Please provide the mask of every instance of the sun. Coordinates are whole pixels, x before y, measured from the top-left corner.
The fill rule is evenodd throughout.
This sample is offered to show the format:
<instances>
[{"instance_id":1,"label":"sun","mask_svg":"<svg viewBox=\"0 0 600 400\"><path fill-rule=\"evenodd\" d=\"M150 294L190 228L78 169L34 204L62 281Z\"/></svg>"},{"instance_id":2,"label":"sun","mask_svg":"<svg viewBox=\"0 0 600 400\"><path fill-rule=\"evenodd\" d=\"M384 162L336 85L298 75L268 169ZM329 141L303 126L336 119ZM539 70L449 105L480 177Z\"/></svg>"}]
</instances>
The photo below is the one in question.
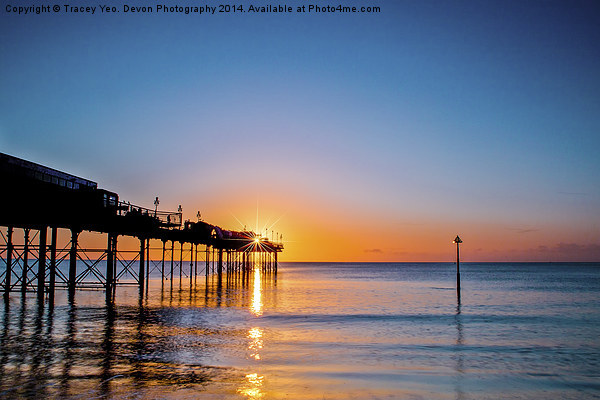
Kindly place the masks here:
<instances>
[{"instance_id":1,"label":"sun","mask_svg":"<svg viewBox=\"0 0 600 400\"><path fill-rule=\"evenodd\" d=\"M248 224L239 219L234 213L230 211L231 215L243 230L246 238L250 240L249 246L262 246L271 242L276 243L283 243L283 235L281 235L273 229L278 223L282 219L283 215L275 218L270 216L263 225L259 224L259 206L257 198L256 213L256 220L254 229L248 229Z\"/></svg>"}]
</instances>

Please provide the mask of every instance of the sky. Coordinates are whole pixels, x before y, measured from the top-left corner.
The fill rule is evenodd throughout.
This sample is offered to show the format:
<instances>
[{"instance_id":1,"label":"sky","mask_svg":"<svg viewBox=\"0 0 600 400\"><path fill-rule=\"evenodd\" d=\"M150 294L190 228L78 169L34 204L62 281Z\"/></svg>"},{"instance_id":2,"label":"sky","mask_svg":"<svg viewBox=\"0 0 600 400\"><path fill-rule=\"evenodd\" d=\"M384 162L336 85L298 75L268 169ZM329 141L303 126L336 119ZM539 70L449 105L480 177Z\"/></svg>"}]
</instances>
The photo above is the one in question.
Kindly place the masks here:
<instances>
[{"instance_id":1,"label":"sky","mask_svg":"<svg viewBox=\"0 0 600 400\"><path fill-rule=\"evenodd\" d=\"M244 13L186 14L156 12L156 4L218 6L218 2L108 1L119 13L101 13L97 3L77 0L70 4L97 6L95 14L57 12L21 15L6 10L11 0L3 0L0 15L0 151L96 181L100 187L117 192L122 200L151 208L157 195L162 209L175 210L181 203L185 219L195 220L198 210L205 221L229 229L249 228L284 235L283 261L453 261L453 237L462 236L461 254L464 261L600 261L600 5L595 1L398 1L386 0L340 1L345 5L381 7L378 13L297 13L296 6L333 4L322 0L281 2L293 7L294 13ZM154 13L124 13L122 4L154 7ZM245 7L280 3L242 0L236 3Z\"/></svg>"}]
</instances>

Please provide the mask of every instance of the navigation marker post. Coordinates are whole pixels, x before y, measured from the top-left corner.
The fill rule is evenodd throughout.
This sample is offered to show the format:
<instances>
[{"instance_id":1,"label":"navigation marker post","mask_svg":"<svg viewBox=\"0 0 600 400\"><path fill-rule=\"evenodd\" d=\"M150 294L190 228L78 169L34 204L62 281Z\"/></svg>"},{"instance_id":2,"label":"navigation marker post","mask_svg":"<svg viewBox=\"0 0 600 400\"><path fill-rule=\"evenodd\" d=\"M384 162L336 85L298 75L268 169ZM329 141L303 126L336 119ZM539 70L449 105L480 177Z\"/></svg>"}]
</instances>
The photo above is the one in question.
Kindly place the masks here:
<instances>
[{"instance_id":1,"label":"navigation marker post","mask_svg":"<svg viewBox=\"0 0 600 400\"><path fill-rule=\"evenodd\" d=\"M463 242L458 235L457 235L455 239L453 241L456 245L456 254L457 260L456 258L457 278L457 292L460 297L460 262L459 249L459 245Z\"/></svg>"}]
</instances>

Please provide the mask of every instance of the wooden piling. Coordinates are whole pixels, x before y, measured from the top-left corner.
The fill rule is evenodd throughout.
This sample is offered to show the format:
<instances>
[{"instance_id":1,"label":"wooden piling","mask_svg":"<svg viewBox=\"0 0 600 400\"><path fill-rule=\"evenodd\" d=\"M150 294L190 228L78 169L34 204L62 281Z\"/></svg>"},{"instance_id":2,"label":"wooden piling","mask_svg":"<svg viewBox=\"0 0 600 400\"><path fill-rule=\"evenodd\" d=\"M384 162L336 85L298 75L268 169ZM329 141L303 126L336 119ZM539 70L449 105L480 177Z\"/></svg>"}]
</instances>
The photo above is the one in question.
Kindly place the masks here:
<instances>
[{"instance_id":1,"label":"wooden piling","mask_svg":"<svg viewBox=\"0 0 600 400\"><path fill-rule=\"evenodd\" d=\"M6 266L6 270L4 290L4 296L6 300L9 296L9 293L11 288L12 266L13 245L12 241L13 231L13 227L9 226L7 229L7 249Z\"/></svg>"},{"instance_id":2,"label":"wooden piling","mask_svg":"<svg viewBox=\"0 0 600 400\"><path fill-rule=\"evenodd\" d=\"M22 260L23 260L22 270L21 291L24 295L27 287L28 265L29 247L30 229L25 227L24 232L24 247Z\"/></svg>"},{"instance_id":3,"label":"wooden piling","mask_svg":"<svg viewBox=\"0 0 600 400\"><path fill-rule=\"evenodd\" d=\"M45 286L46 262L47 229L45 226L40 229L39 236L38 266L38 270L37 279L38 277L37 290L38 298L44 298Z\"/></svg>"},{"instance_id":4,"label":"wooden piling","mask_svg":"<svg viewBox=\"0 0 600 400\"><path fill-rule=\"evenodd\" d=\"M194 253L195 257L194 266L194 282L196 282L197 276L197 271L198 267L197 263L198 259L198 245L196 242L195 246L195 250Z\"/></svg>"},{"instance_id":5,"label":"wooden piling","mask_svg":"<svg viewBox=\"0 0 600 400\"><path fill-rule=\"evenodd\" d=\"M107 236L107 250L106 283L106 298L110 300L112 293L112 289L114 277L114 259L115 255L113 245L113 234L109 233Z\"/></svg>"},{"instance_id":6,"label":"wooden piling","mask_svg":"<svg viewBox=\"0 0 600 400\"><path fill-rule=\"evenodd\" d=\"M148 237L146 244L146 279L145 284L146 282L146 291L148 291L148 287L150 278L149 276L150 272L150 253L149 255L150 247L150 240Z\"/></svg>"},{"instance_id":7,"label":"wooden piling","mask_svg":"<svg viewBox=\"0 0 600 400\"><path fill-rule=\"evenodd\" d=\"M76 229L72 228L71 231L71 246L69 256L70 261L69 262L69 267L68 288L72 295L76 285L76 277L77 255L78 237L80 232Z\"/></svg>"},{"instance_id":8,"label":"wooden piling","mask_svg":"<svg viewBox=\"0 0 600 400\"><path fill-rule=\"evenodd\" d=\"M218 258L217 273L220 277L222 273L223 261L223 250L221 247L218 251Z\"/></svg>"},{"instance_id":9,"label":"wooden piling","mask_svg":"<svg viewBox=\"0 0 600 400\"><path fill-rule=\"evenodd\" d=\"M139 263L138 281L139 287L140 297L142 297L144 292L144 271L145 246L146 242L145 238L140 237L139 240L140 240Z\"/></svg>"},{"instance_id":10,"label":"wooden piling","mask_svg":"<svg viewBox=\"0 0 600 400\"><path fill-rule=\"evenodd\" d=\"M210 254L209 247L210 246L206 245L205 252L205 276L208 277L210 264L209 263L209 258Z\"/></svg>"},{"instance_id":11,"label":"wooden piling","mask_svg":"<svg viewBox=\"0 0 600 400\"><path fill-rule=\"evenodd\" d=\"M190 289L192 285L193 275L193 264L194 256L193 258L194 252L193 254L194 247L193 243L190 243L190 262L189 277Z\"/></svg>"},{"instance_id":12,"label":"wooden piling","mask_svg":"<svg viewBox=\"0 0 600 400\"><path fill-rule=\"evenodd\" d=\"M174 270L174 247L175 245L173 239L172 241L171 248L170 267L170 273L171 287L172 285Z\"/></svg>"},{"instance_id":13,"label":"wooden piling","mask_svg":"<svg viewBox=\"0 0 600 400\"><path fill-rule=\"evenodd\" d=\"M57 235L57 227L53 226L51 229L50 257L49 274L49 285L48 289L50 298L53 299L54 295L55 288L56 272L56 257Z\"/></svg>"},{"instance_id":14,"label":"wooden piling","mask_svg":"<svg viewBox=\"0 0 600 400\"><path fill-rule=\"evenodd\" d=\"M179 283L181 287L182 279L182 274L183 256L183 242L180 241L180 249L179 268Z\"/></svg>"},{"instance_id":15,"label":"wooden piling","mask_svg":"<svg viewBox=\"0 0 600 400\"><path fill-rule=\"evenodd\" d=\"M165 261L165 257L166 241L164 238L162 241L162 251L161 270L161 280L163 283L164 285L164 277Z\"/></svg>"}]
</instances>

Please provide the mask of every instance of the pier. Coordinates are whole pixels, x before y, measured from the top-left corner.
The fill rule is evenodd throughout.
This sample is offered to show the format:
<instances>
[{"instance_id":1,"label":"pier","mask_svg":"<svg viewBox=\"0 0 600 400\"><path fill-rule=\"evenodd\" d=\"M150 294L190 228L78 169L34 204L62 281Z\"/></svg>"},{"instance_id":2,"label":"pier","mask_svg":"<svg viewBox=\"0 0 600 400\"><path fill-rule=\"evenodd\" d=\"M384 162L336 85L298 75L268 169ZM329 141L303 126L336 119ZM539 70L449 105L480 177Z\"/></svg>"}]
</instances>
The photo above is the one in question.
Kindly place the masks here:
<instances>
[{"instance_id":1,"label":"pier","mask_svg":"<svg viewBox=\"0 0 600 400\"><path fill-rule=\"evenodd\" d=\"M118 194L98 187L96 182L11 156L0 152L0 263L6 266L0 273L0 290L7 299L10 292L35 292L41 297L47 295L52 298L56 289L66 289L72 297L77 289L104 289L108 298L114 297L117 285L138 285L141 297L146 289L151 273L160 274L163 284L188 279L191 286L199 276L213 274L248 273L257 266L268 272L277 272L278 254L283 251L283 244L279 235L269 238L256 232L227 230L203 221L182 221L182 208L175 211L158 210L158 197L153 210L119 200ZM102 246L86 247L81 245L87 232L102 236ZM119 238L137 243L134 250L129 246L119 248ZM161 259L151 258L151 250L153 255L160 253Z\"/></svg>"}]
</instances>

